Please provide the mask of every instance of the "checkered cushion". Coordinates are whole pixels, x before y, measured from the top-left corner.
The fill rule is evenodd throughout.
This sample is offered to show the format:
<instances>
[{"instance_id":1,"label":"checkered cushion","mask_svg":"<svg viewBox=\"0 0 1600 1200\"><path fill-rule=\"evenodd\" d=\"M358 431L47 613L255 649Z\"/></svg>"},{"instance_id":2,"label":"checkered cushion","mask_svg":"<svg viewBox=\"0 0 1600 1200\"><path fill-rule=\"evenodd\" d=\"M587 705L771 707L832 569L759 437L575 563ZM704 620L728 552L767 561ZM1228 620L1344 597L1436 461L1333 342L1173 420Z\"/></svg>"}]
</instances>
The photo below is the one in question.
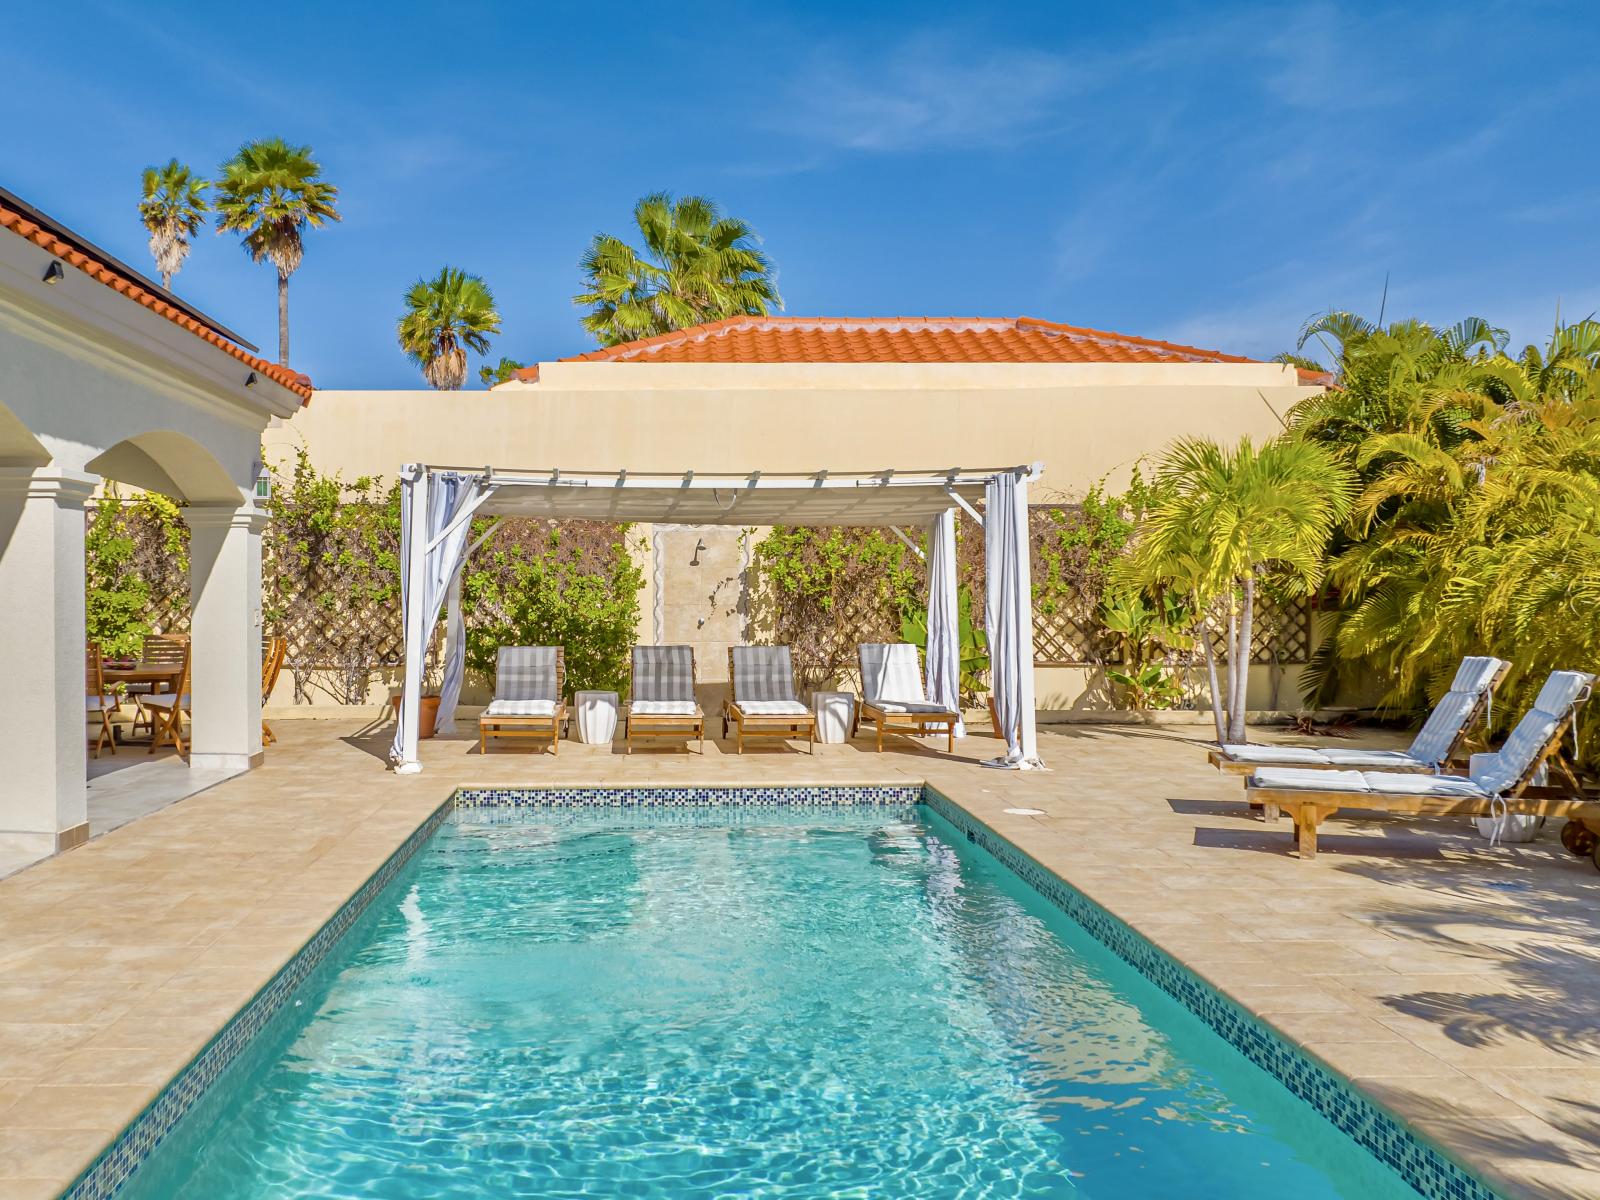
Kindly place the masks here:
<instances>
[{"instance_id":1,"label":"checkered cushion","mask_svg":"<svg viewBox=\"0 0 1600 1200\"><path fill-rule=\"evenodd\" d=\"M1463 660L1452 682L1450 689L1435 707L1413 741L1408 753L1419 761L1431 765L1442 763L1474 710L1498 673L1505 665L1501 659L1485 656L1470 656Z\"/></svg>"},{"instance_id":2,"label":"checkered cushion","mask_svg":"<svg viewBox=\"0 0 1600 1200\"><path fill-rule=\"evenodd\" d=\"M556 647L533 646L502 646L498 648L494 700L499 701L555 701L559 699L559 686L557 666L558 651Z\"/></svg>"},{"instance_id":3,"label":"checkered cushion","mask_svg":"<svg viewBox=\"0 0 1600 1200\"><path fill-rule=\"evenodd\" d=\"M692 647L685 645L635 646L633 650L631 699L635 702L695 702L694 676Z\"/></svg>"},{"instance_id":4,"label":"checkered cushion","mask_svg":"<svg viewBox=\"0 0 1600 1200\"><path fill-rule=\"evenodd\" d=\"M732 648L733 692L741 708L750 711L749 704L768 702L797 702L793 682L793 672L790 648L785 645L775 646L741 646Z\"/></svg>"},{"instance_id":5,"label":"checkered cushion","mask_svg":"<svg viewBox=\"0 0 1600 1200\"><path fill-rule=\"evenodd\" d=\"M892 644L862 644L859 648L863 699L888 711L886 702L895 702L901 706L897 711L926 711L908 707L927 703L916 646L906 643ZM930 711L944 711L936 706Z\"/></svg>"},{"instance_id":6,"label":"checkered cushion","mask_svg":"<svg viewBox=\"0 0 1600 1200\"><path fill-rule=\"evenodd\" d=\"M495 699L484 711L482 715L487 718L510 717L554 716L557 706L556 701L547 700L511 700Z\"/></svg>"},{"instance_id":7,"label":"checkered cushion","mask_svg":"<svg viewBox=\"0 0 1600 1200\"><path fill-rule=\"evenodd\" d=\"M802 703L792 700L745 701L741 697L736 706L740 712L749 716L807 716L811 711Z\"/></svg>"},{"instance_id":8,"label":"checkered cushion","mask_svg":"<svg viewBox=\"0 0 1600 1200\"><path fill-rule=\"evenodd\" d=\"M634 700L629 707L630 713L635 715L652 716L694 716L700 713L698 704L694 701L672 700Z\"/></svg>"}]
</instances>

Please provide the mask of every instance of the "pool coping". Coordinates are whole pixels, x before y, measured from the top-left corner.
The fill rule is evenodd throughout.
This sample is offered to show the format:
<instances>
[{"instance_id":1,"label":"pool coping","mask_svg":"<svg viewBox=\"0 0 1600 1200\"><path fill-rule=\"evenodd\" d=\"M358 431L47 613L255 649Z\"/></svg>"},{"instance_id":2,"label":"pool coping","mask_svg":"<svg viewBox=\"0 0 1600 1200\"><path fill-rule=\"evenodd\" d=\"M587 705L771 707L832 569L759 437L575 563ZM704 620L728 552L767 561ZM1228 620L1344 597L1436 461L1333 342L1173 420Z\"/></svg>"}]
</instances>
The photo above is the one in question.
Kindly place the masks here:
<instances>
[{"instance_id":1,"label":"pool coping","mask_svg":"<svg viewBox=\"0 0 1600 1200\"><path fill-rule=\"evenodd\" d=\"M1504 1200L1484 1179L1360 1090L1358 1086L1230 996L928 782L756 785L459 785L435 807L286 962L231 1017L61 1193L66 1200L101 1200L116 1194L313 971L383 889L455 810L519 807L612 809L701 806L721 803L762 808L807 809L924 804L964 834L1123 961L1196 1016L1255 1065L1268 1073L1429 1200Z\"/></svg>"}]
</instances>

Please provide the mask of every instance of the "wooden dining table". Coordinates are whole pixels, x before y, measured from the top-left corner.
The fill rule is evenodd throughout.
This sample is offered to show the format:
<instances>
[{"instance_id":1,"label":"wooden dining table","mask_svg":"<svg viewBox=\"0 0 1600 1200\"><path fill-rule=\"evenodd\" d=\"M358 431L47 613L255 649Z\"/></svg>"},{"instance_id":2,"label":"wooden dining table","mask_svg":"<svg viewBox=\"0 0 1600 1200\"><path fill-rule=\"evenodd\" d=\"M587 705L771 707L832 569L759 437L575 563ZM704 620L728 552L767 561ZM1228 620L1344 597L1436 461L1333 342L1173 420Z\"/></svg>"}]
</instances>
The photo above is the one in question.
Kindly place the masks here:
<instances>
[{"instance_id":1,"label":"wooden dining table","mask_svg":"<svg viewBox=\"0 0 1600 1200\"><path fill-rule=\"evenodd\" d=\"M102 678L108 688L121 684L148 684L155 692L170 692L179 685L183 670L183 663L136 662L127 666L115 666L108 662L102 668ZM125 743L129 741L120 723L116 728L115 735L119 743Z\"/></svg>"}]
</instances>

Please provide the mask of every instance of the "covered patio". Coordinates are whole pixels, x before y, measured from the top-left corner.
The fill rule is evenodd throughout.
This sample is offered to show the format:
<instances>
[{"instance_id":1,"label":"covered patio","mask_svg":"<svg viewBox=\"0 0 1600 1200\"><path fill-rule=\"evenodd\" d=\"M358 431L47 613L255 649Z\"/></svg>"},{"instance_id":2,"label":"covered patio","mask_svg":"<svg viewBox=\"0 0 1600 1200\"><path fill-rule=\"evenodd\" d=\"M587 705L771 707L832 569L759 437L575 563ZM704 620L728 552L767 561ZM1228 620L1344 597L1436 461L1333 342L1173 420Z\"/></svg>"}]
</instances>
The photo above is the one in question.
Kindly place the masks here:
<instances>
[{"instance_id":1,"label":"covered patio","mask_svg":"<svg viewBox=\"0 0 1600 1200\"><path fill-rule=\"evenodd\" d=\"M1007 752L993 764L1024 770L1041 766L1037 748L1028 531L1028 483L1042 472L1041 464L984 469L884 470L868 474L747 472L736 474L599 472L558 469L531 471L407 464L400 472L402 491L401 563L406 654L400 716L389 758L398 774L421 771L417 750L424 658L440 617L445 614L446 632L437 729L450 733L465 671L465 632L460 603L461 582L469 556L493 537L498 521L472 537L474 517L516 517L720 526L872 526L892 528L928 565L928 628L925 666L929 701L959 710L960 650L955 546L956 508L965 509L985 530L986 622L995 711ZM906 532L927 530L926 551Z\"/></svg>"},{"instance_id":2,"label":"covered patio","mask_svg":"<svg viewBox=\"0 0 1600 1200\"><path fill-rule=\"evenodd\" d=\"M190 531L191 637L189 759L194 789L255 765L261 760L261 533L266 517L255 501L262 479L260 436L272 420L290 417L310 397L309 381L263 359L228 329L13 195L0 190L0 606L0 657L11 685L0 703L0 724L7 740L6 780L0 788L0 855L35 858L79 845L91 835L86 766L85 659L86 630L85 509L106 480L161 493L177 501ZM111 795L118 775L150 792L149 771L109 773L99 791ZM170 765L152 798L183 790Z\"/></svg>"}]
</instances>

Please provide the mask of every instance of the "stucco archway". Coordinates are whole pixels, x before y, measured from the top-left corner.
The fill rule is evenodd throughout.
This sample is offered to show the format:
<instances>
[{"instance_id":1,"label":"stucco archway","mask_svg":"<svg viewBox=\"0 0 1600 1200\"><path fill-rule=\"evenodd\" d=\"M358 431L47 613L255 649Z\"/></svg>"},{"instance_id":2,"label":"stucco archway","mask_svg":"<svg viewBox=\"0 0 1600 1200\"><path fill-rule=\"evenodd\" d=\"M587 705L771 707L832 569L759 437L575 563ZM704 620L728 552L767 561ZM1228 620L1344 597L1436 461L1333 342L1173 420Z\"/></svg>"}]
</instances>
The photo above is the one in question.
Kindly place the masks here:
<instances>
[{"instance_id":1,"label":"stucco archway","mask_svg":"<svg viewBox=\"0 0 1600 1200\"><path fill-rule=\"evenodd\" d=\"M104 478L166 495L178 501L196 505L239 505L245 497L224 466L207 448L187 435L176 431L164 430L144 433L122 440L86 463L86 469Z\"/></svg>"}]
</instances>

